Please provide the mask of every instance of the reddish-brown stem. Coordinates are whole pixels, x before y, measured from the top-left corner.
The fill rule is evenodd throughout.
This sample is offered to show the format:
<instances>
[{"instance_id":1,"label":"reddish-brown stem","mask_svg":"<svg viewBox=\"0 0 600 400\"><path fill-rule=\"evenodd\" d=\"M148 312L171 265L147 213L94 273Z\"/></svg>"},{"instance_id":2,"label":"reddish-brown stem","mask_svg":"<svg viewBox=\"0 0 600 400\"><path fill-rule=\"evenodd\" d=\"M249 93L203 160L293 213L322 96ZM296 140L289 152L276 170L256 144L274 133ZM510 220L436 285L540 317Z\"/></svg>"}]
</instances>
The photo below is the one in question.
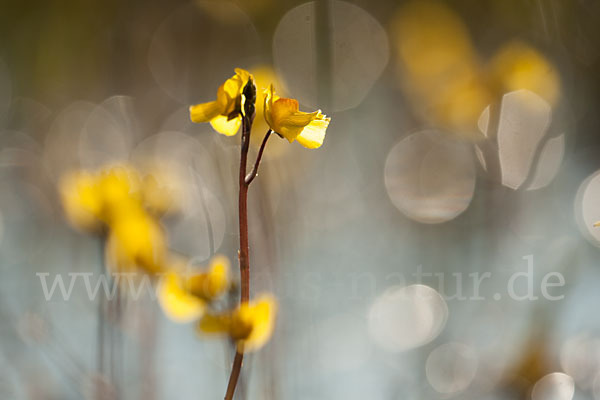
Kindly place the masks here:
<instances>
[{"instance_id":1,"label":"reddish-brown stem","mask_svg":"<svg viewBox=\"0 0 600 400\"><path fill-rule=\"evenodd\" d=\"M245 181L248 185L252 182L257 175L258 174L258 170L262 157L265 148L268 140L273 130L269 129L265 135L262 142L252 171L246 176Z\"/></svg>"},{"instance_id":2,"label":"reddish-brown stem","mask_svg":"<svg viewBox=\"0 0 600 400\"><path fill-rule=\"evenodd\" d=\"M247 99L251 99L251 107L246 109L246 112L242 119L242 128L241 151L239 177L239 228L240 242L239 257L241 288L240 303L245 303L249 301L250 288L249 263L249 250L248 227L247 204L247 198L249 182L246 181L246 174L248 153L250 141L250 135L254 114L255 89L253 83L249 82L244 90L248 90L248 85L252 85L249 95L245 93ZM225 400L232 400L234 395L237 384L241 371L243 360L243 353L237 349L233 364L225 397Z\"/></svg>"}]
</instances>

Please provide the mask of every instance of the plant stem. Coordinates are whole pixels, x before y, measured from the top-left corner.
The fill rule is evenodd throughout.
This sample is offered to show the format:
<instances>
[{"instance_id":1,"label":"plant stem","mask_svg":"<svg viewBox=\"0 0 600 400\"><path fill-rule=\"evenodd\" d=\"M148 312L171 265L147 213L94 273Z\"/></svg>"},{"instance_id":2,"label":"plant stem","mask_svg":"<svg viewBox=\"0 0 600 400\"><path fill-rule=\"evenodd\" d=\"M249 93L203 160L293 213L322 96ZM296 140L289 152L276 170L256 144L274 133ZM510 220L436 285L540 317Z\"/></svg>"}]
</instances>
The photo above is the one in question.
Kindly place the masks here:
<instances>
[{"instance_id":1,"label":"plant stem","mask_svg":"<svg viewBox=\"0 0 600 400\"><path fill-rule=\"evenodd\" d=\"M252 182L257 175L259 166L262 158L262 155L266 146L266 144L273 130L269 129L265 135L262 142L253 168L251 172L246 176L245 181L248 185Z\"/></svg>"},{"instance_id":2,"label":"plant stem","mask_svg":"<svg viewBox=\"0 0 600 400\"><path fill-rule=\"evenodd\" d=\"M256 89L253 82L249 81L244 89L244 94L247 100L245 112L242 119L242 133L239 178L239 228L240 242L239 259L241 282L241 287L240 304L248 302L250 293L249 260L248 221L247 210L247 197L249 184L246 180L246 171L251 129L254 116L254 105L256 98ZM225 397L225 400L232 400L241 371L243 360L243 352L236 348L236 353L233 364Z\"/></svg>"}]
</instances>

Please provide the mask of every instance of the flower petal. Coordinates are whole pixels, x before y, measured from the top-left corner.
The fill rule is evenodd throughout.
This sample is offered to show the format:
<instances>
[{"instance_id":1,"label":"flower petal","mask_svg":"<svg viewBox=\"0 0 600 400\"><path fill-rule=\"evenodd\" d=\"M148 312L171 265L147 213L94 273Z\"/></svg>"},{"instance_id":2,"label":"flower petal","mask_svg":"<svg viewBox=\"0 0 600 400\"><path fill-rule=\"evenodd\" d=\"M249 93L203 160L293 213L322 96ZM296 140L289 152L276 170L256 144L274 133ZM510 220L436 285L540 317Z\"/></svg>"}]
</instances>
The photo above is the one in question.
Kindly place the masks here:
<instances>
[{"instance_id":1,"label":"flower petal","mask_svg":"<svg viewBox=\"0 0 600 400\"><path fill-rule=\"evenodd\" d=\"M277 310L277 300L271 295L266 294L261 296L251 303L242 305L239 311L240 317L248 323L252 328L249 336L245 339L237 341L238 351L249 352L259 349L269 340L272 335L274 329Z\"/></svg>"},{"instance_id":2,"label":"flower petal","mask_svg":"<svg viewBox=\"0 0 600 400\"><path fill-rule=\"evenodd\" d=\"M319 148L322 144L324 140L326 132L330 119L328 118L321 119L316 119L310 122L295 139L303 146L307 148L312 149Z\"/></svg>"},{"instance_id":3,"label":"flower petal","mask_svg":"<svg viewBox=\"0 0 600 400\"><path fill-rule=\"evenodd\" d=\"M213 118L210 122L213 128L218 132L227 136L231 136L235 135L238 131L241 125L242 121L242 117L238 116L228 121L228 117L223 115L218 115L217 117Z\"/></svg>"},{"instance_id":4,"label":"flower petal","mask_svg":"<svg viewBox=\"0 0 600 400\"><path fill-rule=\"evenodd\" d=\"M198 329L201 333L210 334L224 334L229 332L230 326L230 318L227 316L212 314L205 314L202 318L198 324Z\"/></svg>"},{"instance_id":5,"label":"flower petal","mask_svg":"<svg viewBox=\"0 0 600 400\"><path fill-rule=\"evenodd\" d=\"M186 291L182 286L181 279L176 273L171 271L163 276L159 283L157 291L158 299L160 306L168 317L175 322L184 323L199 319L205 311L205 304L202 300Z\"/></svg>"},{"instance_id":6,"label":"flower petal","mask_svg":"<svg viewBox=\"0 0 600 400\"><path fill-rule=\"evenodd\" d=\"M189 107L191 121L195 123L202 123L210 121L220 114L223 110L223 104L218 101L213 101L211 102L203 103L192 106Z\"/></svg>"}]
</instances>

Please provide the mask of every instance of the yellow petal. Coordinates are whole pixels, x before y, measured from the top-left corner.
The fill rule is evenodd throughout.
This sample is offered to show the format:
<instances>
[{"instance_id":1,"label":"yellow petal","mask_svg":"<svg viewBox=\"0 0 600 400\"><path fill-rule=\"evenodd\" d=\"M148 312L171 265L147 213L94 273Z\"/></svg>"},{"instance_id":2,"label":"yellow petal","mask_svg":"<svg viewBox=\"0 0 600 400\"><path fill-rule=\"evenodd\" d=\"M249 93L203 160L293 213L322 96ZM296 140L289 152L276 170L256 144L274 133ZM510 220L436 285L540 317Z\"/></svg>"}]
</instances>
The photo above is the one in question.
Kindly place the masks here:
<instances>
[{"instance_id":1,"label":"yellow petal","mask_svg":"<svg viewBox=\"0 0 600 400\"><path fill-rule=\"evenodd\" d=\"M129 214L118 217L111 223L107 249L109 264L118 270L129 270L140 268L149 273L156 273L163 270L166 253L166 239L163 231L159 224L142 210L130 210Z\"/></svg>"},{"instance_id":2,"label":"yellow petal","mask_svg":"<svg viewBox=\"0 0 600 400\"><path fill-rule=\"evenodd\" d=\"M251 352L263 347L270 338L274 330L277 311L277 301L272 295L266 294L258 297L258 299L250 303L242 304L239 310L239 316L242 321L251 326L251 330L248 337L238 341L237 346L239 352Z\"/></svg>"},{"instance_id":3,"label":"yellow petal","mask_svg":"<svg viewBox=\"0 0 600 400\"><path fill-rule=\"evenodd\" d=\"M600 225L600 221L599 221L595 223L594 223L593 227L599 227Z\"/></svg>"},{"instance_id":4,"label":"yellow petal","mask_svg":"<svg viewBox=\"0 0 600 400\"><path fill-rule=\"evenodd\" d=\"M228 121L228 117L223 115L219 115L211 120L210 122L213 128L218 132L227 136L232 136L236 134L241 126L242 120L241 116L238 116Z\"/></svg>"},{"instance_id":5,"label":"yellow petal","mask_svg":"<svg viewBox=\"0 0 600 400\"><path fill-rule=\"evenodd\" d=\"M209 294L213 297L219 296L227 290L229 286L230 265L229 260L227 257L220 255L216 255L211 261L210 269L208 273L209 289Z\"/></svg>"},{"instance_id":6,"label":"yellow petal","mask_svg":"<svg viewBox=\"0 0 600 400\"><path fill-rule=\"evenodd\" d=\"M208 271L193 274L187 278L186 283L188 290L196 296L207 301L211 301L223 294L229 287L229 272L230 266L229 261L225 256L217 255L211 260L211 264Z\"/></svg>"},{"instance_id":7,"label":"yellow petal","mask_svg":"<svg viewBox=\"0 0 600 400\"><path fill-rule=\"evenodd\" d=\"M243 82L243 87L248 81L248 80L253 78L253 75L249 72L248 71L241 68L235 68L235 70L234 70L237 76L239 76L242 82Z\"/></svg>"},{"instance_id":8,"label":"yellow petal","mask_svg":"<svg viewBox=\"0 0 600 400\"><path fill-rule=\"evenodd\" d=\"M97 177L85 171L81 171L68 174L61 178L59 189L64 210L69 222L79 229L94 231L100 228L101 222L101 216L103 205L102 197L97 182Z\"/></svg>"},{"instance_id":9,"label":"yellow petal","mask_svg":"<svg viewBox=\"0 0 600 400\"><path fill-rule=\"evenodd\" d=\"M310 122L302 131L296 138L299 143L304 147L312 149L319 148L322 144L324 140L327 128L330 120L329 118L325 118L321 119L316 119Z\"/></svg>"},{"instance_id":10,"label":"yellow petal","mask_svg":"<svg viewBox=\"0 0 600 400\"><path fill-rule=\"evenodd\" d=\"M201 123L208 122L223 112L224 106L218 101L213 101L205 103L199 104L189 107L191 121L195 123Z\"/></svg>"},{"instance_id":11,"label":"yellow petal","mask_svg":"<svg viewBox=\"0 0 600 400\"><path fill-rule=\"evenodd\" d=\"M201 333L210 334L225 334L229 332L230 323L230 319L228 316L211 314L207 314L203 316L198 325L198 329Z\"/></svg>"},{"instance_id":12,"label":"yellow petal","mask_svg":"<svg viewBox=\"0 0 600 400\"><path fill-rule=\"evenodd\" d=\"M205 304L202 300L186 291L182 285L182 279L174 272L170 271L162 277L158 285L157 292L159 304L167 316L175 322L184 323L199 319L205 311Z\"/></svg>"}]
</instances>

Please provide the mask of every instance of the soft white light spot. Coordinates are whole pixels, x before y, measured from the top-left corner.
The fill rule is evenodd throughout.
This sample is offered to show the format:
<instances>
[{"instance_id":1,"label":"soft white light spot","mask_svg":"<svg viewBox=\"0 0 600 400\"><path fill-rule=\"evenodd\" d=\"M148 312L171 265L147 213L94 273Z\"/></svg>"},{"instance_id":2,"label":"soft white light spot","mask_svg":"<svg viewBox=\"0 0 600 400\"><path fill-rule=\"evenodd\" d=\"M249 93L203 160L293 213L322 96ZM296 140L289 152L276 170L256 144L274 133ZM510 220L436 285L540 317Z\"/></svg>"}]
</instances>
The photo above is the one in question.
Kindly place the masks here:
<instances>
[{"instance_id":1,"label":"soft white light spot","mask_svg":"<svg viewBox=\"0 0 600 400\"><path fill-rule=\"evenodd\" d=\"M456 393L463 391L469 386L475 377L477 371L478 359L476 352L471 348L463 344L457 343L448 343L438 347L431 352L426 362L426 375L428 380L431 385L437 392L445 394Z\"/></svg>"},{"instance_id":2,"label":"soft white light spot","mask_svg":"<svg viewBox=\"0 0 600 400\"><path fill-rule=\"evenodd\" d=\"M329 12L329 20L326 25L330 31L330 41L326 43L317 43L328 38L317 38L317 27L320 23L315 2L308 2L290 10L280 21L273 38L273 57L276 68L285 81L290 93L304 105L314 108L325 108L326 113L353 108L360 104L387 64L389 57L389 45L386 33L380 23L367 12L355 5L342 1L334 0L326 2ZM330 57L331 69L327 78L319 76L319 49L321 45L326 46L324 57ZM317 86L323 82L331 84L331 105L323 104L318 95L321 89Z\"/></svg>"},{"instance_id":3,"label":"soft white light spot","mask_svg":"<svg viewBox=\"0 0 600 400\"><path fill-rule=\"evenodd\" d=\"M580 230L586 238L593 244L600 247L600 227L593 227L594 223L600 221L600 170L593 173L590 177L586 178L579 188L575 200L575 216Z\"/></svg>"},{"instance_id":4,"label":"soft white light spot","mask_svg":"<svg viewBox=\"0 0 600 400\"><path fill-rule=\"evenodd\" d=\"M408 136L392 148L386 160L384 175L386 190L393 204L408 217L422 223L441 223L451 220L468 208L473 196L476 177L472 149L464 144L447 139L435 131L423 131Z\"/></svg>"},{"instance_id":5,"label":"soft white light spot","mask_svg":"<svg viewBox=\"0 0 600 400\"><path fill-rule=\"evenodd\" d=\"M545 100L531 91L520 90L505 94L502 101L497 138L502 181L503 185L513 189L518 189L526 179L529 173L534 156L540 142L546 133L550 122L551 114L551 107Z\"/></svg>"},{"instance_id":6,"label":"soft white light spot","mask_svg":"<svg viewBox=\"0 0 600 400\"><path fill-rule=\"evenodd\" d=\"M573 379L567 374L555 372L557 373L552 373L545 376L538 381L533 388L531 396L532 400L569 400L573 399L575 388Z\"/></svg>"},{"instance_id":7,"label":"soft white light spot","mask_svg":"<svg viewBox=\"0 0 600 400\"><path fill-rule=\"evenodd\" d=\"M477 124L479 129L484 135L484 136L488 137L489 120L490 116L490 106L487 106L481 114L478 120Z\"/></svg>"},{"instance_id":8,"label":"soft white light spot","mask_svg":"<svg viewBox=\"0 0 600 400\"><path fill-rule=\"evenodd\" d=\"M564 153L565 142L564 141L564 134L554 138L550 138L543 146L533 179L527 190L534 190L542 188L548 185L554 178L558 172L561 165Z\"/></svg>"},{"instance_id":9,"label":"soft white light spot","mask_svg":"<svg viewBox=\"0 0 600 400\"><path fill-rule=\"evenodd\" d=\"M485 159L485 158L481 149L479 146L475 145L474 147L476 156L481 165L485 172L486 170L487 172L487 165Z\"/></svg>"},{"instance_id":10,"label":"soft white light spot","mask_svg":"<svg viewBox=\"0 0 600 400\"><path fill-rule=\"evenodd\" d=\"M592 387L593 382L600 370L600 339L593 337L585 333L567 340L561 349L560 358L561 368L568 374L584 389L588 389Z\"/></svg>"},{"instance_id":11,"label":"soft white light spot","mask_svg":"<svg viewBox=\"0 0 600 400\"><path fill-rule=\"evenodd\" d=\"M448 315L448 307L440 294L432 288L422 285L410 285L412 286L391 288L378 297L371 306L368 315L368 321L369 333L376 344L388 351L399 352L418 347L430 342L438 336L445 325Z\"/></svg>"}]
</instances>

